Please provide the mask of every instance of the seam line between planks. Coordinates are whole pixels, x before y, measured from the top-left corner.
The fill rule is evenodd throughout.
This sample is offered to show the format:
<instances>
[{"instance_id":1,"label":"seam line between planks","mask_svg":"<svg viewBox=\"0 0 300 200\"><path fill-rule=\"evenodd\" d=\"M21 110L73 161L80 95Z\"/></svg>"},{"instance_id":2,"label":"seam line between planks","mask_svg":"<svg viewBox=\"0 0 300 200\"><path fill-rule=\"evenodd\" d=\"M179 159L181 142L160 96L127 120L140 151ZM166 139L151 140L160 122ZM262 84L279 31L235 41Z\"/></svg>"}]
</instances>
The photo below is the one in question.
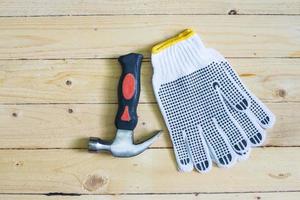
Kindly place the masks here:
<instances>
[{"instance_id":1,"label":"seam line between planks","mask_svg":"<svg viewBox=\"0 0 300 200\"><path fill-rule=\"evenodd\" d=\"M87 148L0 148L0 151L10 150L13 151L30 150L34 151L39 150L58 150L87 150ZM289 145L285 146L273 145L267 145L263 146L255 147L255 149L259 149L274 148L299 148L300 146L298 145ZM172 147L150 147L147 149L156 150L170 150L174 148Z\"/></svg>"},{"instance_id":2,"label":"seam line between planks","mask_svg":"<svg viewBox=\"0 0 300 200\"><path fill-rule=\"evenodd\" d=\"M1 15L0 18L23 18L27 17L36 18L55 17L76 17L95 16L200 16L204 15L209 16L225 16L229 15L236 16L240 15L245 16L300 16L300 13L286 14L268 13L264 13L250 14L244 13L238 14L240 13L234 14L230 14L226 13L222 14L216 13L201 13L191 14L185 13L181 14L175 13L165 14L153 13L149 14L145 14L139 13L141 14L136 13L138 14L67 14L39 15L19 15L15 16L9 15Z\"/></svg>"},{"instance_id":3,"label":"seam line between planks","mask_svg":"<svg viewBox=\"0 0 300 200\"><path fill-rule=\"evenodd\" d=\"M2 102L4 103L0 103L0 107L2 105L17 105L15 106L21 105L25 105L23 106L30 105L115 105L119 104L116 102L66 102L68 103L63 102L45 103L34 102L24 103L12 103ZM277 100L279 101L273 100L266 100L261 98L260 100L261 100L265 103L273 103L280 104L297 103L295 104L300 103L300 101L291 101ZM145 105L149 104L150 105L157 105L157 102L139 102L139 104Z\"/></svg>"},{"instance_id":4,"label":"seam line between planks","mask_svg":"<svg viewBox=\"0 0 300 200\"><path fill-rule=\"evenodd\" d=\"M66 58L0 58L0 61L12 61L19 60L24 61L29 60L38 60L36 61L43 60L50 60L48 61L55 60L115 60L119 58L115 57L101 57L97 58L91 57L80 57L76 58L68 57ZM300 56L294 57L285 56L279 57L265 57L267 56L259 57L246 57L248 56L235 57L227 56L226 59L299 59L300 57ZM150 62L150 58L152 57L144 57L143 62ZM150 50L149 51L150 53Z\"/></svg>"},{"instance_id":5,"label":"seam line between planks","mask_svg":"<svg viewBox=\"0 0 300 200\"><path fill-rule=\"evenodd\" d=\"M269 190L271 191L252 191L232 192L199 192L179 193L110 193L100 194L96 194L90 193L92 194L84 193L63 193L59 192L41 193L0 193L0 195L34 195L39 196L37 195L54 196L87 196L91 195L98 196L102 196L117 195L124 196L129 195L127 196L134 195L181 195L196 195L196 196L200 194L226 194L244 194L263 193L295 193L300 192L300 190L273 190L275 191Z\"/></svg>"}]
</instances>

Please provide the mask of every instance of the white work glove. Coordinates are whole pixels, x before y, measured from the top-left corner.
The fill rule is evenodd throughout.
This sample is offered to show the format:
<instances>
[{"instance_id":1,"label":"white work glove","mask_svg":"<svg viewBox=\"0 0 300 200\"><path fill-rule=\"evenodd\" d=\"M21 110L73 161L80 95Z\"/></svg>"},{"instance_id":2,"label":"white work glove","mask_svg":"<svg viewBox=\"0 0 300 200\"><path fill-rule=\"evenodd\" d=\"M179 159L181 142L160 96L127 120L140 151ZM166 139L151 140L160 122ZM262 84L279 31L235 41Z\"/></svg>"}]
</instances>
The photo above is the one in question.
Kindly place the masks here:
<instances>
[{"instance_id":1,"label":"white work glove","mask_svg":"<svg viewBox=\"0 0 300 200\"><path fill-rule=\"evenodd\" d=\"M210 170L212 165L212 160L220 167L228 167L233 165L237 160L246 158L250 151L250 146L257 146L261 145L265 138L265 133L264 128L269 128L274 124L275 118L273 114L268 110L266 106L247 90L229 64L219 53L212 49L206 49L202 43L199 36L189 29L176 36L153 47L152 52L152 63L154 71L152 82L156 98L170 134L173 145L178 167L180 171L191 171L194 167L200 172L206 172Z\"/></svg>"}]
</instances>

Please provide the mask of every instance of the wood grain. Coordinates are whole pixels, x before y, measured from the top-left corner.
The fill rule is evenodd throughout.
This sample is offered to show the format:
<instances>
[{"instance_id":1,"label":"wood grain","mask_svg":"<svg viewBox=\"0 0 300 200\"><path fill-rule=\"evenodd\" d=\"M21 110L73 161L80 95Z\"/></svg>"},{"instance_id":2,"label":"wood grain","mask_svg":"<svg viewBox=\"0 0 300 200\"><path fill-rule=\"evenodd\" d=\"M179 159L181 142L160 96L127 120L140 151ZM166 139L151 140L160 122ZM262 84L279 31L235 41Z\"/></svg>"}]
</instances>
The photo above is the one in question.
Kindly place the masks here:
<instances>
[{"instance_id":1,"label":"wood grain","mask_svg":"<svg viewBox=\"0 0 300 200\"><path fill-rule=\"evenodd\" d=\"M196 172L178 174L173 156L172 150L162 149L154 149L148 150L139 156L128 159L118 159L105 154L90 154L85 151L71 150L0 150L0 193L47 193L51 192L108 194L131 193L189 193L202 192L209 193L214 192L281 191L300 191L300 173L299 169L300 157L296 156L299 152L299 147L294 147L290 148L286 147L284 148L278 148L254 149L249 160L239 163L230 170L220 169L214 167L211 173L203 175Z\"/></svg>"},{"instance_id":2,"label":"wood grain","mask_svg":"<svg viewBox=\"0 0 300 200\"><path fill-rule=\"evenodd\" d=\"M102 104L98 105L80 104L65 104L60 105L0 105L0 120L1 124L0 129L0 148L86 148L88 136L100 137L104 139L113 139L116 129L114 125L114 121L117 105L113 104ZM300 111L300 103L268 103L267 106L275 113L277 120L274 128L268 131L266 146L300 146L300 125L299 123L300 113L295 111ZM136 140L141 140L158 130L164 130L163 134L158 141L157 140L151 147L171 147L170 139L158 107L156 104L141 104L138 108L139 121L135 131L135 136Z\"/></svg>"},{"instance_id":3,"label":"wood grain","mask_svg":"<svg viewBox=\"0 0 300 200\"><path fill-rule=\"evenodd\" d=\"M239 199L248 200L260 200L258 199L267 200L283 200L281 199L290 200L298 200L299 198L300 192L285 192L263 193L258 193L255 192L251 193L240 193L230 194L232 193L208 194L197 193L189 194L157 194L145 195L147 194L121 195L116 194L110 195L90 195L70 196L65 196L57 194L57 195L54 194L49 196L43 195L0 195L0 199L5 200L65 200L100 200L98 199L105 200L134 200L138 199L149 200L158 199L158 200L162 199L167 200L179 200L177 199L186 200L203 200L201 199L210 200L241 200Z\"/></svg>"},{"instance_id":4,"label":"wood grain","mask_svg":"<svg viewBox=\"0 0 300 200\"><path fill-rule=\"evenodd\" d=\"M139 52L144 54L148 57L151 48L154 44L173 36L188 27L193 27L201 36L205 44L209 47L214 47L227 57L300 57L300 16L275 16L269 15L265 16L255 15L251 16L241 15L237 16L199 15L155 15L151 16L147 15L139 16L92 16L70 17L30 17L26 18L14 17L4 17L0 18L0 45L1 43L0 56L1 59L47 59L70 58L114 58L129 52Z\"/></svg>"},{"instance_id":5,"label":"wood grain","mask_svg":"<svg viewBox=\"0 0 300 200\"><path fill-rule=\"evenodd\" d=\"M272 0L274 1L244 0L235 1L227 0L220 1L214 0L190 0L183 3L179 0L174 0L170 1L166 0L145 0L142 2L138 0L124 1L87 0L50 0L52 1L44 0L2 0L0 3L0 16L36 16L59 15L101 15L105 14L114 15L118 14L125 15L148 14L198 14L228 14L231 10L235 10L239 14L300 14L300 2L297 0Z\"/></svg>"},{"instance_id":6,"label":"wood grain","mask_svg":"<svg viewBox=\"0 0 300 200\"><path fill-rule=\"evenodd\" d=\"M90 0L0 0L0 185L0 200L39 200L54 199L71 200L122 199L127 200L142 199L189 200L202 199L213 200L230 199L261 200L287 199L298 200L300 195L300 122L300 69L300 0L276 0L270 1L234 0L191 0L183 2L178 0L140 0L120 1ZM215 48L228 58L251 91L264 101L276 115L277 121L274 128L269 130L265 147L254 149L249 159L239 163L230 170L221 169L214 167L211 173L202 175L195 172L178 174L169 137L154 97L151 85L152 70L149 61L151 47L156 43L164 40L188 27L194 28L201 36L206 46ZM107 154L90 154L86 152L87 137L94 136L112 140L115 133L113 122L116 110L116 88L121 69L115 58L130 52L143 53L148 60L143 63L141 103L138 110L139 122L134 134L137 141L159 129L165 130L162 136L149 150L139 156L128 159L116 159Z\"/></svg>"},{"instance_id":7,"label":"wood grain","mask_svg":"<svg viewBox=\"0 0 300 200\"><path fill-rule=\"evenodd\" d=\"M120 64L113 60L93 59L89 60L0 60L0 103L4 104L29 103L117 103L117 85L121 70ZM242 79L249 89L261 99L265 101L277 102L300 101L300 72L299 67L300 63L300 59L244 59L240 58L238 59L229 59L234 69L238 72ZM141 94L140 103L156 102L152 90L152 68L149 62L144 62L142 66L142 73Z\"/></svg>"}]
</instances>

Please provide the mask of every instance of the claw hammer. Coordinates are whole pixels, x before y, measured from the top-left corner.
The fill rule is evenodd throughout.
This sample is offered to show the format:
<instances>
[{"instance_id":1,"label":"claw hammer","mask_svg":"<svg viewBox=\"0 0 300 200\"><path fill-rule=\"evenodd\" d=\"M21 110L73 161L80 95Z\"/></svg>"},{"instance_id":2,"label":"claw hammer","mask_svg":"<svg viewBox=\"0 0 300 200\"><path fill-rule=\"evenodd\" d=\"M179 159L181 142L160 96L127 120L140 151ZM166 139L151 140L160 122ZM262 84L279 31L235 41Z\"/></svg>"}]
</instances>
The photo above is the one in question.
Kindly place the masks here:
<instances>
[{"instance_id":1,"label":"claw hammer","mask_svg":"<svg viewBox=\"0 0 300 200\"><path fill-rule=\"evenodd\" d=\"M118 111L115 120L115 125L117 129L116 135L113 141L105 141L99 138L93 137L89 138L88 147L89 152L95 152L106 151L111 152L112 155L116 157L131 157L139 154L146 150L160 135L161 131L157 131L152 137L138 144L134 144L133 135L133 131L137 124L138 120L137 111L137 107L139 99L140 93L140 78L141 64L143 57L141 54L132 53L119 57L118 60L122 67L122 73L120 77L118 88Z\"/></svg>"}]
</instances>

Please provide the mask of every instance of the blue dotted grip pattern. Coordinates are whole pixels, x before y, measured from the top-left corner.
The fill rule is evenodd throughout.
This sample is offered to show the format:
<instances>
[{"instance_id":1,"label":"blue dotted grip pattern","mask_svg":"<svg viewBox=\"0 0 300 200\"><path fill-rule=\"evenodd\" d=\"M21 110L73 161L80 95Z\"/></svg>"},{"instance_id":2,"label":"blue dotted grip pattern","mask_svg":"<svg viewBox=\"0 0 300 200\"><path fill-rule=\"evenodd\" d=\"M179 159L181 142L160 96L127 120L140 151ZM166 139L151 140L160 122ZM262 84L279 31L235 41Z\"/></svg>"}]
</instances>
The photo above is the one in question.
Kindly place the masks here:
<instances>
[{"instance_id":1,"label":"blue dotted grip pattern","mask_svg":"<svg viewBox=\"0 0 300 200\"><path fill-rule=\"evenodd\" d=\"M249 150L251 146L259 146L263 140L265 135L264 130L260 125L268 124L270 118L265 108L259 100L251 95L241 82L238 77L227 62L217 63L213 62L207 66L199 69L194 72L170 82L162 84L159 89L157 94L160 102L160 106L169 129L179 167L181 169L193 165L199 172L205 172L210 169L213 160L221 167L226 167L230 166L240 157L246 154Z\"/></svg>"}]
</instances>

